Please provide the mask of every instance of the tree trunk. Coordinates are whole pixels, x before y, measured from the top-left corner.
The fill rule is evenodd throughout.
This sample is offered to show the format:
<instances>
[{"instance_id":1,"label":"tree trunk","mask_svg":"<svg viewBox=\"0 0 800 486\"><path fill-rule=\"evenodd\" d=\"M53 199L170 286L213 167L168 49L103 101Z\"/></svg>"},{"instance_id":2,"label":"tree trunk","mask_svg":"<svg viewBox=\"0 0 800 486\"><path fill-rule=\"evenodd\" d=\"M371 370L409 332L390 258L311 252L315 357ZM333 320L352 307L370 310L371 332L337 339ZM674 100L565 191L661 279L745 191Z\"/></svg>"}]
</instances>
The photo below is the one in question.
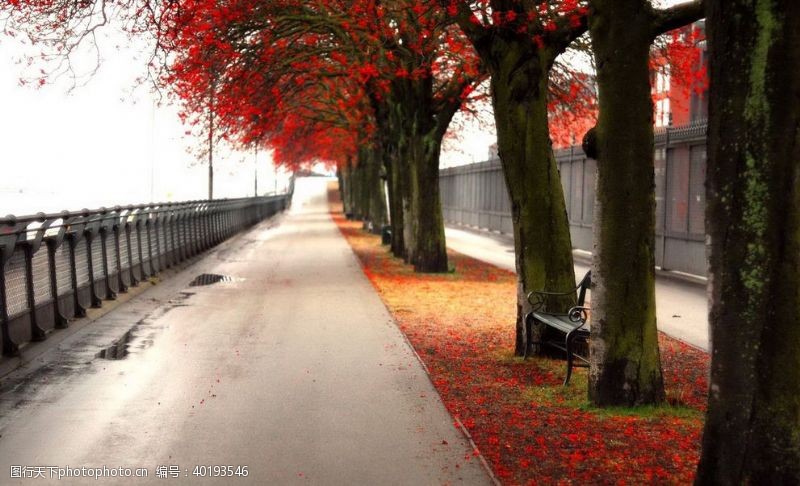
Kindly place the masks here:
<instances>
[{"instance_id":1,"label":"tree trunk","mask_svg":"<svg viewBox=\"0 0 800 486\"><path fill-rule=\"evenodd\" d=\"M411 185L411 193L412 197L411 212L415 225L414 247L409 259L417 272L445 272L449 270L447 257L443 215L441 205L439 181L439 167L440 141L425 137L412 145L412 156L409 160L409 165L413 165Z\"/></svg>"},{"instance_id":2,"label":"tree trunk","mask_svg":"<svg viewBox=\"0 0 800 486\"><path fill-rule=\"evenodd\" d=\"M408 262L414 266L415 271L435 273L448 271L443 215L441 207L438 170L441 141L445 131L439 130L442 123L449 123L451 116L433 113L433 92L432 79L426 78L421 80L407 80L400 84L397 90L399 102L394 106L399 136L397 147L400 164L399 173L403 190L402 208L404 225L403 238Z\"/></svg>"},{"instance_id":3,"label":"tree trunk","mask_svg":"<svg viewBox=\"0 0 800 486\"><path fill-rule=\"evenodd\" d=\"M404 221L402 207L404 188L402 183L401 166L401 161L398 155L398 133L399 121L396 116L397 112L395 102L385 95L377 96L371 91L370 101L373 107L377 129L376 136L381 148L382 163L386 174L386 178L389 204L388 205L389 219L391 227L391 251L396 257L406 259L406 248L403 235Z\"/></svg>"},{"instance_id":4,"label":"tree trunk","mask_svg":"<svg viewBox=\"0 0 800 486\"><path fill-rule=\"evenodd\" d=\"M598 406L652 404L664 401L664 389L659 354L656 323L654 238L655 220L653 110L648 62L652 35L652 11L648 0L593 0L589 24L597 69L599 116L596 130L597 186L594 219L594 251L592 265L592 320L591 325L589 398Z\"/></svg>"},{"instance_id":5,"label":"tree trunk","mask_svg":"<svg viewBox=\"0 0 800 486\"><path fill-rule=\"evenodd\" d=\"M354 186L356 183L356 178L354 173L354 169L350 160L348 160L342 168L343 179L344 183L343 200L343 204L346 214L353 218L357 210L355 206L356 206L355 190Z\"/></svg>"},{"instance_id":6,"label":"tree trunk","mask_svg":"<svg viewBox=\"0 0 800 486\"><path fill-rule=\"evenodd\" d=\"M708 231L710 323L712 351L709 403L696 484L800 484L800 321L800 129L800 3L793 0L713 0L706 2L710 60L710 92L706 226Z\"/></svg>"},{"instance_id":7,"label":"tree trunk","mask_svg":"<svg viewBox=\"0 0 800 486\"><path fill-rule=\"evenodd\" d=\"M357 175L358 183L357 187L358 207L358 219L362 221L367 221L370 213L371 196L370 193L372 189L369 177L369 160L364 149L360 150L355 170Z\"/></svg>"},{"instance_id":8,"label":"tree trunk","mask_svg":"<svg viewBox=\"0 0 800 486\"><path fill-rule=\"evenodd\" d=\"M569 227L562 187L549 136L547 106L548 88L548 74L553 59L547 52L526 47L519 43L494 39L490 64L492 96L498 135L498 149L511 203L518 280L516 336L515 353L520 356L525 352L524 315L531 310L525 295L532 290L565 290L574 288L575 282ZM541 336L535 335L527 342L538 341Z\"/></svg>"},{"instance_id":9,"label":"tree trunk","mask_svg":"<svg viewBox=\"0 0 800 486\"><path fill-rule=\"evenodd\" d=\"M396 155L396 150L392 147L386 146L384 153L384 164L387 174L387 183L389 194L389 199L390 221L392 234L391 243L391 251L396 257L406 259L407 257L403 235L404 229L404 217L402 208L403 197L404 191L402 183L402 176L400 173L400 162Z\"/></svg>"},{"instance_id":10,"label":"tree trunk","mask_svg":"<svg viewBox=\"0 0 800 486\"><path fill-rule=\"evenodd\" d=\"M448 266L443 217L441 206L439 184L439 153L437 144L424 136L409 138L405 145L406 150L401 152L404 160L403 167L398 175L403 186L402 203L403 240L405 244L407 261L414 266L415 271L431 273L448 272Z\"/></svg>"},{"instance_id":11,"label":"tree trunk","mask_svg":"<svg viewBox=\"0 0 800 486\"><path fill-rule=\"evenodd\" d=\"M342 210L345 215L348 211L349 213L349 208L347 207L347 203L345 195L345 188L346 184L348 184L345 180L345 176L344 167L337 167L336 174L337 179L338 183L338 190L340 199L342 202Z\"/></svg>"},{"instance_id":12,"label":"tree trunk","mask_svg":"<svg viewBox=\"0 0 800 486\"><path fill-rule=\"evenodd\" d=\"M383 181L381 178L381 161L380 149L376 147L369 147L367 150L367 172L369 199L369 211L367 218L372 226L372 232L379 235L382 227L386 224L387 218L386 195Z\"/></svg>"}]
</instances>

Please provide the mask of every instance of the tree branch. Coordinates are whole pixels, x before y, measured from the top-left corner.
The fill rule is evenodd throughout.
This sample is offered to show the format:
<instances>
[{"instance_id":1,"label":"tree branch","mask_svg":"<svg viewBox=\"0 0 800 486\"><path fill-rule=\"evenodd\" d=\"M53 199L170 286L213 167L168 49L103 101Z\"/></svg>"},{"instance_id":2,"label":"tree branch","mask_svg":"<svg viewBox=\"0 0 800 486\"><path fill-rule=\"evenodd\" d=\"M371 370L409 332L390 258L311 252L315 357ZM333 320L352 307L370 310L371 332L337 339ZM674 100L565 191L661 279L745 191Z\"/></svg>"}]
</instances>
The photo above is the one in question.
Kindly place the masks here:
<instances>
[{"instance_id":1,"label":"tree branch","mask_svg":"<svg viewBox=\"0 0 800 486\"><path fill-rule=\"evenodd\" d=\"M679 28L701 19L705 17L704 0L694 0L692 1L677 5L670 8L655 11L652 26L652 34L653 38L672 30Z\"/></svg>"},{"instance_id":2,"label":"tree branch","mask_svg":"<svg viewBox=\"0 0 800 486\"><path fill-rule=\"evenodd\" d=\"M546 35L547 43L550 45L555 47L554 51L558 54L560 54L566 50L574 41L588 31L588 14L583 14L578 17L579 21L577 25L565 25L550 34ZM566 23L566 19L561 21Z\"/></svg>"},{"instance_id":3,"label":"tree branch","mask_svg":"<svg viewBox=\"0 0 800 486\"><path fill-rule=\"evenodd\" d=\"M458 25L476 48L484 43L488 33L488 29L482 25L470 8L469 2L458 0L440 0L440 3L443 8L447 8L452 2L457 7L457 14L455 18Z\"/></svg>"}]
</instances>

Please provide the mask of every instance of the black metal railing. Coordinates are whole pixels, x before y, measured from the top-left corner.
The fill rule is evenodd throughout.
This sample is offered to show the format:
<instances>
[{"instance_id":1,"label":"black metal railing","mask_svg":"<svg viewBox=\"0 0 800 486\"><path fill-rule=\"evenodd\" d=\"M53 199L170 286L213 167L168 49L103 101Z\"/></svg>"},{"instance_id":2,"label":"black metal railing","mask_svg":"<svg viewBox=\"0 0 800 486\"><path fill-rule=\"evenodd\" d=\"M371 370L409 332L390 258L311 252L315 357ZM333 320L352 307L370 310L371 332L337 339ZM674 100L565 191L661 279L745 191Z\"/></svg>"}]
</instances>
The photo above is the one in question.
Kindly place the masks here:
<instances>
[{"instance_id":1,"label":"black metal railing","mask_svg":"<svg viewBox=\"0 0 800 486\"><path fill-rule=\"evenodd\" d=\"M0 218L0 323L3 355L16 355L24 343L42 340L54 329L67 327L70 318L84 317L88 307L100 307L103 300L113 300L121 292L221 242L236 233L287 208L290 195L278 196L152 204L28 216Z\"/></svg>"},{"instance_id":2,"label":"black metal railing","mask_svg":"<svg viewBox=\"0 0 800 486\"><path fill-rule=\"evenodd\" d=\"M656 207L656 265L664 269L675 270L697 275L706 275L704 210L705 206L706 137L707 125L705 120L697 120L688 125L655 128L654 176ZM444 219L449 223L513 234L511 206L501 164L498 159L440 170L440 186ZM570 226L573 248L592 252L593 248L592 228L594 216L596 173L596 161L586 157L579 145L555 151Z\"/></svg>"}]
</instances>

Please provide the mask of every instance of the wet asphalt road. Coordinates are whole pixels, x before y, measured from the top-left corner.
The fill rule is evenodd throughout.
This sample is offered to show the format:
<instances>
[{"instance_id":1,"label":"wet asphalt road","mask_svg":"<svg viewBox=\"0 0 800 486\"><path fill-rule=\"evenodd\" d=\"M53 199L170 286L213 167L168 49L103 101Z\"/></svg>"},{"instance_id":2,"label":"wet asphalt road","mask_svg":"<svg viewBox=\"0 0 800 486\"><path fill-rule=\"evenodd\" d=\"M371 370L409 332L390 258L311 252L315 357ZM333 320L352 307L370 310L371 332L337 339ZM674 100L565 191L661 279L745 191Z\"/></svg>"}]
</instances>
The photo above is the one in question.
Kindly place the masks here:
<instances>
[{"instance_id":1,"label":"wet asphalt road","mask_svg":"<svg viewBox=\"0 0 800 486\"><path fill-rule=\"evenodd\" d=\"M327 214L324 179L300 179L291 213L261 224L216 248L190 267L77 332L27 366L0 381L0 484L400 484L491 483L465 437L456 429L427 376L358 265L356 259ZM148 478L111 479L73 478L58 480L10 478L11 466L147 468ZM190 288L189 282L202 272L230 276L231 281ZM103 359L98 354L120 339L128 339L107 354L126 354L122 359ZM209 474L223 474L212 466L230 466L234 477L208 478ZM156 478L159 465L168 477Z\"/></svg>"}]
</instances>

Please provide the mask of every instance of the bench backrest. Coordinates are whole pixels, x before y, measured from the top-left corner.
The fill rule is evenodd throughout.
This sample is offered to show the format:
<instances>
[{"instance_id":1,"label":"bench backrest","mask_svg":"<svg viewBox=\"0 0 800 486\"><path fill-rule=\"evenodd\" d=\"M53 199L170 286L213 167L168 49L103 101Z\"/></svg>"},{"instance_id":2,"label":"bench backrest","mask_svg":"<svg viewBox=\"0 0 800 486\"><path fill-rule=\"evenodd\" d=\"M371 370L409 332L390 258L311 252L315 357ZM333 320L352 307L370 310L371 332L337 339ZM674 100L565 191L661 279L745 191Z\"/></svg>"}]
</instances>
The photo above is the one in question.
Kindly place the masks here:
<instances>
[{"instance_id":1,"label":"bench backrest","mask_svg":"<svg viewBox=\"0 0 800 486\"><path fill-rule=\"evenodd\" d=\"M578 285L578 297L577 306L584 306L586 291L591 287L591 269L585 275Z\"/></svg>"}]
</instances>

